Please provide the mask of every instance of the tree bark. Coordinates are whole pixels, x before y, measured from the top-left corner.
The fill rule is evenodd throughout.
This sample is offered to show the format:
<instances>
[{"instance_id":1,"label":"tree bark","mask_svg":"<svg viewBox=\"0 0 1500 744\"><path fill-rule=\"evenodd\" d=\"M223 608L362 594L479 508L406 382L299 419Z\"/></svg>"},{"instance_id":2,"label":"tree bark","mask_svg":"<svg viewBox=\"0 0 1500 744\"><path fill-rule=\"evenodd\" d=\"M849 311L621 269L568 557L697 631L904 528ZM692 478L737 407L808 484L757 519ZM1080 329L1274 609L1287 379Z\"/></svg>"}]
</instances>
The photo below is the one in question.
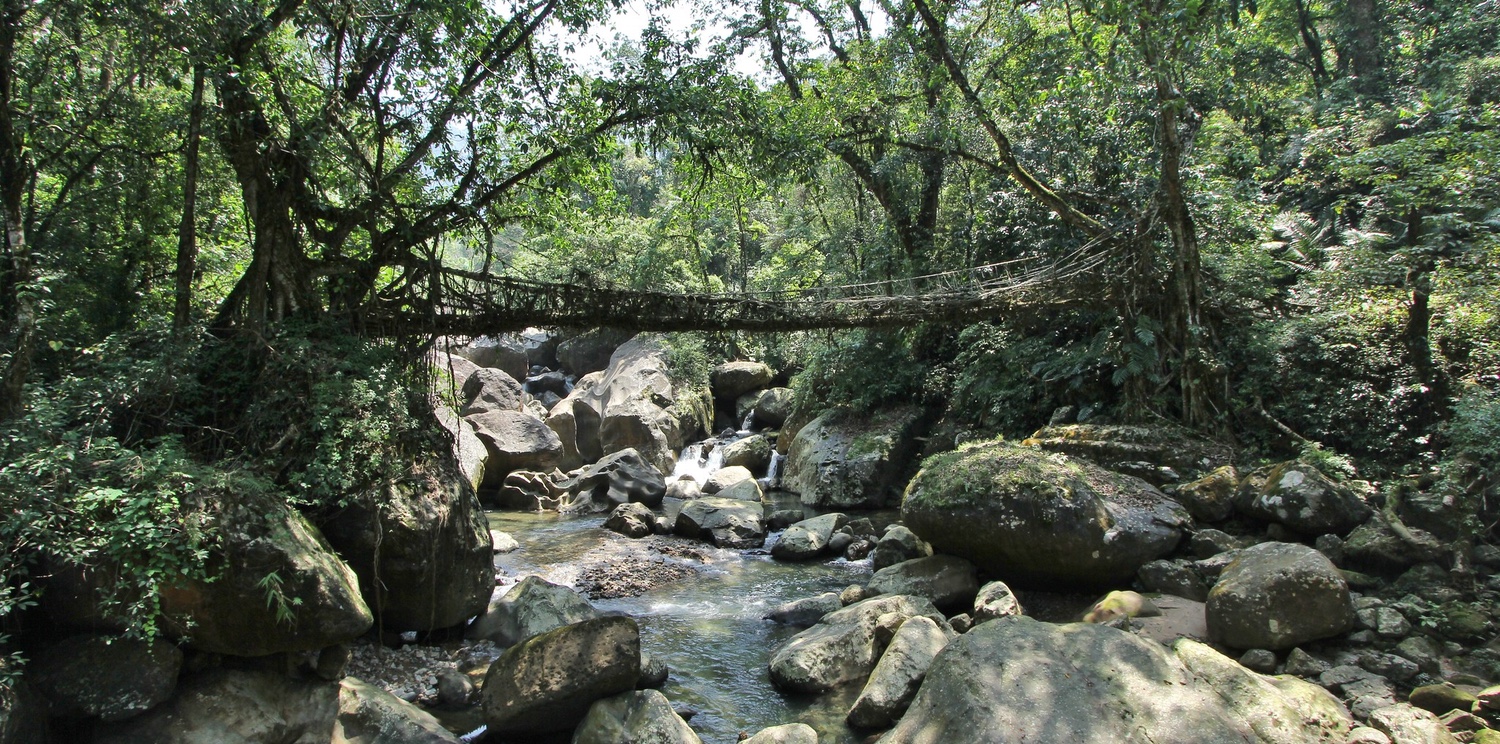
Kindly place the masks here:
<instances>
[{"instance_id":1,"label":"tree bark","mask_svg":"<svg viewBox=\"0 0 1500 744\"><path fill-rule=\"evenodd\" d=\"M20 415L24 407L23 387L29 374L34 350L37 316L32 260L23 219L23 200L29 167L25 154L23 136L15 127L17 116L13 98L15 79L14 54L15 42L30 5L26 0L6 0L0 20L0 210L4 225L4 271L0 275L0 321L4 322L3 349L9 353L4 368L0 370L0 423Z\"/></svg>"},{"instance_id":2,"label":"tree bark","mask_svg":"<svg viewBox=\"0 0 1500 744\"><path fill-rule=\"evenodd\" d=\"M203 103L206 75L204 66L200 64L194 66L193 81L184 164L184 182L183 205L176 260L173 325L179 331L187 327L191 319L191 303L198 252L196 224L196 210Z\"/></svg>"},{"instance_id":3,"label":"tree bark","mask_svg":"<svg viewBox=\"0 0 1500 744\"><path fill-rule=\"evenodd\" d=\"M1345 72L1354 79L1355 90L1364 94L1378 93L1384 86L1383 55L1382 35L1380 29L1381 22L1376 0L1346 0L1342 21L1344 31L1339 52L1341 66L1345 67Z\"/></svg>"}]
</instances>

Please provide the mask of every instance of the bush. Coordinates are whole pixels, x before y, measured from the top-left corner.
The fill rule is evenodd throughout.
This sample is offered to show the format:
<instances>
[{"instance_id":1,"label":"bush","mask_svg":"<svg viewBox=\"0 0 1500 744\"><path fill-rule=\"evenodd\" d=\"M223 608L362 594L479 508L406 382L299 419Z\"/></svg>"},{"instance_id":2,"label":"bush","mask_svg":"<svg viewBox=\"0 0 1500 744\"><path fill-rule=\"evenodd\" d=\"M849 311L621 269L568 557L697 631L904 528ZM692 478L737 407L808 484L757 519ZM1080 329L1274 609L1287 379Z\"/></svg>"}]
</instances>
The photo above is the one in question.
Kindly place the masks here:
<instances>
[{"instance_id":1,"label":"bush","mask_svg":"<svg viewBox=\"0 0 1500 744\"><path fill-rule=\"evenodd\" d=\"M929 403L946 391L929 386L929 366L914 356L906 341L898 331L859 330L831 336L826 344L814 347L806 360L804 369L793 377L794 406L798 411L813 412L833 406L846 406L860 412L868 412L889 404L904 403Z\"/></svg>"}]
</instances>

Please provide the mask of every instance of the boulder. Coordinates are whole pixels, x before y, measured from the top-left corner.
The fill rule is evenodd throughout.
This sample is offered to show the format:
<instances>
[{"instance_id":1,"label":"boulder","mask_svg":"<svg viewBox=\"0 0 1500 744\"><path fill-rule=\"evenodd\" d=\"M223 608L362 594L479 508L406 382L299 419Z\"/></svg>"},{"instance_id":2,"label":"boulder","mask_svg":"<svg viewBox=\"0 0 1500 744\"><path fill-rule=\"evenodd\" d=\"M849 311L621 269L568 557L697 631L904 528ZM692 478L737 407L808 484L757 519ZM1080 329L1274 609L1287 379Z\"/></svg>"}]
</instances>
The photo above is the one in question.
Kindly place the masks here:
<instances>
[{"instance_id":1,"label":"boulder","mask_svg":"<svg viewBox=\"0 0 1500 744\"><path fill-rule=\"evenodd\" d=\"M526 377L523 383L523 390L541 400L545 394L555 395L549 408L570 393L567 379L561 372L552 371Z\"/></svg>"},{"instance_id":2,"label":"boulder","mask_svg":"<svg viewBox=\"0 0 1500 744\"><path fill-rule=\"evenodd\" d=\"M764 618L775 622L800 627L808 627L814 625L825 616L842 608L843 604L839 593L828 592L816 596L795 600L781 605L771 610Z\"/></svg>"},{"instance_id":3,"label":"boulder","mask_svg":"<svg viewBox=\"0 0 1500 744\"><path fill-rule=\"evenodd\" d=\"M142 716L100 730L94 740L98 744L254 744L328 744L339 712L339 685L333 682L300 680L269 672L216 668L183 678L175 696Z\"/></svg>"},{"instance_id":4,"label":"boulder","mask_svg":"<svg viewBox=\"0 0 1500 744\"><path fill-rule=\"evenodd\" d=\"M932 457L910 484L902 508L902 522L939 552L967 558L987 573L1010 583L1058 590L1105 587L1129 583L1141 566L1174 550L1191 519L1183 507L1140 479L1109 472L1091 463L1003 441L967 444L958 450Z\"/></svg>"},{"instance_id":5,"label":"boulder","mask_svg":"<svg viewBox=\"0 0 1500 744\"><path fill-rule=\"evenodd\" d=\"M929 600L919 597L893 595L866 599L824 616L817 624L795 636L772 653L769 665L771 682L779 688L791 692L822 693L847 683L865 678L874 668L878 660L877 628L881 625L882 616L890 615L889 621L895 624L915 616L941 616Z\"/></svg>"},{"instance_id":6,"label":"boulder","mask_svg":"<svg viewBox=\"0 0 1500 744\"><path fill-rule=\"evenodd\" d=\"M558 334L551 330L532 327L524 330L519 334L523 346L527 355L528 365L532 367L538 366L548 368L557 368L560 364L557 355L557 349L561 339Z\"/></svg>"},{"instance_id":7,"label":"boulder","mask_svg":"<svg viewBox=\"0 0 1500 744\"><path fill-rule=\"evenodd\" d=\"M700 738L674 710L666 697L656 690L627 692L595 701L573 734L572 744L700 744Z\"/></svg>"},{"instance_id":8,"label":"boulder","mask_svg":"<svg viewBox=\"0 0 1500 744\"><path fill-rule=\"evenodd\" d=\"M713 497L704 497L685 503L679 512L673 530L676 535L710 541L718 547L733 548L759 547L763 545L766 532L764 524L764 509L761 503Z\"/></svg>"},{"instance_id":9,"label":"boulder","mask_svg":"<svg viewBox=\"0 0 1500 744\"><path fill-rule=\"evenodd\" d=\"M560 508L568 492L551 474L527 470L509 472L505 475L501 488L493 493L492 504L501 509L524 511L535 511Z\"/></svg>"},{"instance_id":10,"label":"boulder","mask_svg":"<svg viewBox=\"0 0 1500 744\"><path fill-rule=\"evenodd\" d=\"M681 379L670 361L672 353L665 337L658 334L641 334L616 349L605 372L596 385L575 400L574 413L578 424L579 450L586 458L589 453L583 441L587 434L582 408L598 416L598 448L601 456L627 448L635 448L645 460L664 473L672 471L678 454L687 443L701 437L712 424L712 403L706 388L697 381Z\"/></svg>"},{"instance_id":11,"label":"boulder","mask_svg":"<svg viewBox=\"0 0 1500 744\"><path fill-rule=\"evenodd\" d=\"M972 626L1003 617L1017 616L1024 614L1018 599L1007 585L997 580L980 587L974 599L972 612L970 614Z\"/></svg>"},{"instance_id":12,"label":"boulder","mask_svg":"<svg viewBox=\"0 0 1500 744\"><path fill-rule=\"evenodd\" d=\"M329 542L355 572L362 596L377 609L383 628L396 631L425 631L459 625L483 611L493 588L492 544L485 515L475 492L452 459L438 453L411 464L402 479L361 492L323 520L320 526Z\"/></svg>"},{"instance_id":13,"label":"boulder","mask_svg":"<svg viewBox=\"0 0 1500 744\"><path fill-rule=\"evenodd\" d=\"M655 516L649 508L639 503L622 503L617 506L604 523L605 528L631 538L642 538L651 534L653 522Z\"/></svg>"},{"instance_id":14,"label":"boulder","mask_svg":"<svg viewBox=\"0 0 1500 744\"><path fill-rule=\"evenodd\" d=\"M816 731L811 726L801 723L792 723L762 729L754 735L740 742L740 744L818 744L819 739Z\"/></svg>"},{"instance_id":15,"label":"boulder","mask_svg":"<svg viewBox=\"0 0 1500 744\"><path fill-rule=\"evenodd\" d=\"M872 415L856 415L844 410L829 411L811 421L796 433L787 455L782 481L785 488L799 494L804 504L826 509L881 508L899 499L899 489L912 467L918 449L916 440L925 430L929 418L924 410L915 406L876 412Z\"/></svg>"},{"instance_id":16,"label":"boulder","mask_svg":"<svg viewBox=\"0 0 1500 744\"><path fill-rule=\"evenodd\" d=\"M1389 573L1399 572L1421 563L1437 561L1448 552L1448 546L1426 531L1402 525L1398 530L1383 512L1375 512L1367 521L1353 530L1344 541L1342 547L1345 558L1358 565Z\"/></svg>"},{"instance_id":17,"label":"boulder","mask_svg":"<svg viewBox=\"0 0 1500 744\"><path fill-rule=\"evenodd\" d=\"M791 388L778 387L744 394L739 397L736 404L737 421L743 422L749 417L753 427L768 428L780 428L790 416L794 398Z\"/></svg>"},{"instance_id":18,"label":"boulder","mask_svg":"<svg viewBox=\"0 0 1500 744\"><path fill-rule=\"evenodd\" d=\"M1183 559L1152 561L1142 566L1137 575L1137 581L1148 591L1168 594L1202 602L1207 599L1208 588L1191 562Z\"/></svg>"},{"instance_id":19,"label":"boulder","mask_svg":"<svg viewBox=\"0 0 1500 744\"><path fill-rule=\"evenodd\" d=\"M493 600L485 614L467 628L466 638L488 640L502 647L512 646L526 639L562 626L600 617L601 613L585 599L568 587L551 583L537 576L528 576L512 587L504 595Z\"/></svg>"},{"instance_id":20,"label":"boulder","mask_svg":"<svg viewBox=\"0 0 1500 744\"><path fill-rule=\"evenodd\" d=\"M1198 479L1180 486L1171 494L1173 498L1183 505L1196 520L1210 523L1223 521L1232 514L1239 485L1239 477L1233 465L1225 465Z\"/></svg>"},{"instance_id":21,"label":"boulder","mask_svg":"<svg viewBox=\"0 0 1500 744\"><path fill-rule=\"evenodd\" d=\"M1442 721L1432 713L1403 703L1377 709L1370 713L1369 724L1374 728L1389 736L1393 744L1458 744L1459 740L1452 735Z\"/></svg>"},{"instance_id":22,"label":"boulder","mask_svg":"<svg viewBox=\"0 0 1500 744\"><path fill-rule=\"evenodd\" d=\"M904 561L933 555L932 547L903 525L892 525L878 540L871 554L872 566L876 571Z\"/></svg>"},{"instance_id":23,"label":"boulder","mask_svg":"<svg viewBox=\"0 0 1500 744\"><path fill-rule=\"evenodd\" d=\"M1043 427L1021 444L1086 460L1103 467L1118 471L1127 465L1144 462L1159 468L1168 468L1183 477L1192 478L1231 463L1234 452L1228 447L1201 439L1186 429L1168 426L1073 424Z\"/></svg>"},{"instance_id":24,"label":"boulder","mask_svg":"<svg viewBox=\"0 0 1500 744\"><path fill-rule=\"evenodd\" d=\"M596 700L631 691L641 676L640 632L634 619L616 616L592 619L550 630L506 650L488 669L482 691L484 717L492 736L525 736L574 730Z\"/></svg>"},{"instance_id":25,"label":"boulder","mask_svg":"<svg viewBox=\"0 0 1500 744\"><path fill-rule=\"evenodd\" d=\"M974 598L979 588L975 566L968 561L951 555L935 555L902 562L876 571L867 584L867 590L873 594L909 595L925 597L941 610L969 604Z\"/></svg>"},{"instance_id":26,"label":"boulder","mask_svg":"<svg viewBox=\"0 0 1500 744\"><path fill-rule=\"evenodd\" d=\"M563 453L562 443L558 435L536 416L518 411L505 410L484 412L468 416L467 420L474 425L476 433L488 451L485 484L501 486L506 475L517 470L547 471L560 464Z\"/></svg>"},{"instance_id":27,"label":"boulder","mask_svg":"<svg viewBox=\"0 0 1500 744\"><path fill-rule=\"evenodd\" d=\"M612 355L618 347L631 339L631 333L609 329L593 329L583 333L560 340L556 347L557 359L565 369L580 377L596 371L604 370L610 363Z\"/></svg>"},{"instance_id":28,"label":"boulder","mask_svg":"<svg viewBox=\"0 0 1500 744\"><path fill-rule=\"evenodd\" d=\"M1261 648L1282 651L1309 641L1340 635L1349 631L1354 624L1354 612L1348 587L1343 577L1325 556L1306 546L1287 543L1264 543L1235 552L1235 558L1224 570L1209 594L1206 611L1209 632L1215 641L1240 649Z\"/></svg>"},{"instance_id":29,"label":"boulder","mask_svg":"<svg viewBox=\"0 0 1500 744\"><path fill-rule=\"evenodd\" d=\"M27 678L47 700L53 715L96 716L106 722L121 721L140 714L170 698L175 688L183 656L176 646L161 639L150 641L94 634L72 636L46 648L27 666Z\"/></svg>"},{"instance_id":30,"label":"boulder","mask_svg":"<svg viewBox=\"0 0 1500 744\"><path fill-rule=\"evenodd\" d=\"M49 744L53 740L49 737L47 702L23 679L15 679L10 684L0 687L0 744Z\"/></svg>"},{"instance_id":31,"label":"boulder","mask_svg":"<svg viewBox=\"0 0 1500 744\"><path fill-rule=\"evenodd\" d=\"M767 365L760 362L734 361L719 365L712 370L710 380L714 397L732 401L747 393L764 387L770 383L774 377L774 371Z\"/></svg>"},{"instance_id":32,"label":"boulder","mask_svg":"<svg viewBox=\"0 0 1500 744\"><path fill-rule=\"evenodd\" d=\"M847 517L840 513L832 513L798 522L786 530L771 550L771 555L775 558L785 560L805 560L815 558L822 554L827 547L834 531L846 521Z\"/></svg>"},{"instance_id":33,"label":"boulder","mask_svg":"<svg viewBox=\"0 0 1500 744\"><path fill-rule=\"evenodd\" d=\"M345 677L339 682L338 713L330 744L458 744L458 737L446 730L436 718L413 704L400 699L378 687L352 677Z\"/></svg>"},{"instance_id":34,"label":"boulder","mask_svg":"<svg viewBox=\"0 0 1500 744\"><path fill-rule=\"evenodd\" d=\"M529 365L526 348L521 339L509 334L498 336L482 336L473 339L463 346L453 349L452 353L463 357L473 362L480 367L495 368L503 371L515 380L522 380L526 375Z\"/></svg>"},{"instance_id":35,"label":"boulder","mask_svg":"<svg viewBox=\"0 0 1500 744\"><path fill-rule=\"evenodd\" d=\"M202 651L239 656L263 656L276 653L315 650L352 640L369 629L375 620L361 594L356 573L339 558L320 532L303 515L274 495L248 491L227 495L215 503L209 514L208 532L220 536L221 571L212 582L187 580L164 586L159 595L166 629L173 635L188 639L191 646Z\"/></svg>"},{"instance_id":36,"label":"boulder","mask_svg":"<svg viewBox=\"0 0 1500 744\"><path fill-rule=\"evenodd\" d=\"M713 495L736 484L747 481L754 481L754 476L748 469L742 466L732 466L719 469L709 476L702 486L702 493L709 495Z\"/></svg>"},{"instance_id":37,"label":"boulder","mask_svg":"<svg viewBox=\"0 0 1500 744\"><path fill-rule=\"evenodd\" d=\"M1296 679L1262 677L1202 644L1180 639L1171 648L1109 627L1084 624L1054 625L1016 616L985 623L949 643L934 661L906 714L882 740L887 744L928 743L965 744L995 741L1001 731L1006 741L1065 742L1072 744L1152 743L1157 744L1339 744L1353 724L1341 704L1319 687Z\"/></svg>"},{"instance_id":38,"label":"boulder","mask_svg":"<svg viewBox=\"0 0 1500 744\"><path fill-rule=\"evenodd\" d=\"M759 503L764 499L764 492L757 481L752 479L736 482L721 489L714 494L717 498L744 501Z\"/></svg>"},{"instance_id":39,"label":"boulder","mask_svg":"<svg viewBox=\"0 0 1500 744\"><path fill-rule=\"evenodd\" d=\"M1243 514L1283 525L1302 534L1315 536L1327 533L1346 535L1371 516L1372 510L1362 497L1346 486L1334 482L1314 467L1291 460L1276 466L1266 473L1263 482L1259 477L1248 480L1237 500L1236 506Z\"/></svg>"},{"instance_id":40,"label":"boulder","mask_svg":"<svg viewBox=\"0 0 1500 744\"><path fill-rule=\"evenodd\" d=\"M741 466L753 472L764 472L768 466L772 455L772 447L768 438L763 435L757 434L721 445L722 450L721 455L724 466Z\"/></svg>"},{"instance_id":41,"label":"boulder","mask_svg":"<svg viewBox=\"0 0 1500 744\"><path fill-rule=\"evenodd\" d=\"M864 688L847 714L847 723L856 728L887 728L899 719L915 696L934 658L957 634L945 624L940 624L928 617L912 617L902 623L871 674Z\"/></svg>"},{"instance_id":42,"label":"boulder","mask_svg":"<svg viewBox=\"0 0 1500 744\"><path fill-rule=\"evenodd\" d=\"M466 416L488 412L509 411L518 412L522 410L524 396L521 384L513 377L499 369L480 367L470 374L464 382L461 391L463 405L459 414Z\"/></svg>"},{"instance_id":43,"label":"boulder","mask_svg":"<svg viewBox=\"0 0 1500 744\"><path fill-rule=\"evenodd\" d=\"M639 503L649 508L658 508L666 495L667 484L661 473L634 449L627 448L608 455L583 471L569 490L593 503L595 510L606 510L623 503Z\"/></svg>"},{"instance_id":44,"label":"boulder","mask_svg":"<svg viewBox=\"0 0 1500 744\"><path fill-rule=\"evenodd\" d=\"M667 484L666 498L682 501L688 501L701 497L703 494L699 485L691 476L684 476Z\"/></svg>"},{"instance_id":45,"label":"boulder","mask_svg":"<svg viewBox=\"0 0 1500 744\"><path fill-rule=\"evenodd\" d=\"M449 434L453 441L452 448L453 457L460 471L473 490L477 490L483 485L488 456L488 450L478 436L473 424L459 417L452 409L445 405L438 405L434 412L439 423Z\"/></svg>"}]
</instances>

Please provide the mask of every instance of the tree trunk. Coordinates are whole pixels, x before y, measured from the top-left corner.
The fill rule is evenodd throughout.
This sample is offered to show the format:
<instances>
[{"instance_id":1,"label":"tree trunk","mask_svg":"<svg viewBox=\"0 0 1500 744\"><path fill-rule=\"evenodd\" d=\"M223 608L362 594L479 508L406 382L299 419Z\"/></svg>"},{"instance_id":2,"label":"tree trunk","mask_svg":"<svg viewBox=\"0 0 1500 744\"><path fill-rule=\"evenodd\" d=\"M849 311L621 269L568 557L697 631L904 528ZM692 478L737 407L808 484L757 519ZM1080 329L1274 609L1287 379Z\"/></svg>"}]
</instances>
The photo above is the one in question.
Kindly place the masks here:
<instances>
[{"instance_id":1,"label":"tree trunk","mask_svg":"<svg viewBox=\"0 0 1500 744\"><path fill-rule=\"evenodd\" d=\"M1407 310L1407 322L1401 334L1408 364L1412 369L1415 380L1421 384L1417 414L1418 422L1424 429L1442 419L1447 395L1447 379L1434 360L1430 335L1432 316L1430 301L1432 286L1431 275L1437 264L1431 255L1421 255L1409 266L1404 283L1411 294ZM1406 244L1415 249L1420 243L1422 224L1421 213L1408 216Z\"/></svg>"},{"instance_id":2,"label":"tree trunk","mask_svg":"<svg viewBox=\"0 0 1500 744\"><path fill-rule=\"evenodd\" d=\"M0 422L10 420L22 412L24 405L23 389L30 370L35 341L37 315L31 253L27 240L22 208L29 167L25 154L22 134L15 129L14 84L14 54L15 42L29 4L18 0L6 0L0 20L0 212L4 222L3 271L0 275L0 322L4 324L1 350L8 352L0 377Z\"/></svg>"},{"instance_id":3,"label":"tree trunk","mask_svg":"<svg viewBox=\"0 0 1500 744\"><path fill-rule=\"evenodd\" d=\"M1343 33L1339 53L1341 66L1349 76L1354 78L1356 91L1367 95L1380 92L1384 85L1381 23L1376 0L1346 0L1342 19Z\"/></svg>"},{"instance_id":4,"label":"tree trunk","mask_svg":"<svg viewBox=\"0 0 1500 744\"><path fill-rule=\"evenodd\" d=\"M181 332L191 321L191 302L198 252L196 226L196 208L205 75L204 65L194 66L193 85L184 164L184 184L183 207L176 260L173 327Z\"/></svg>"}]
</instances>

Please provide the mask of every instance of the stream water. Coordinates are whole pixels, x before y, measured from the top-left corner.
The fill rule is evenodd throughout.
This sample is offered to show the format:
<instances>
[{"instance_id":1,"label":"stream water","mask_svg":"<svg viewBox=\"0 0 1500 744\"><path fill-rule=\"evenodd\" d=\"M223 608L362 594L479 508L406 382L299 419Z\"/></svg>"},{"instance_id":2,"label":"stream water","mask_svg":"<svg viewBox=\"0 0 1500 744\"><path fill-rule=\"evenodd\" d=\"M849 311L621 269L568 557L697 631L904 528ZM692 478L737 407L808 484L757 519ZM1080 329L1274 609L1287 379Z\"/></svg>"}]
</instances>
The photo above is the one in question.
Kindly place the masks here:
<instances>
[{"instance_id":1,"label":"stream water","mask_svg":"<svg viewBox=\"0 0 1500 744\"><path fill-rule=\"evenodd\" d=\"M489 517L491 526L515 536L521 549L497 557L496 565L507 581L534 574L556 583L577 587L594 573L646 571L645 563L678 564L693 569L688 576L634 596L591 600L602 611L633 616L641 626L643 651L665 662L672 672L663 691L672 702L698 711L690 723L707 744L733 744L741 732L753 733L766 726L801 721L818 729L820 743L852 743L862 739L843 724L843 717L860 688L856 685L817 698L780 693L769 684L767 665L771 651L799 631L761 619L767 611L782 603L868 581L869 562L828 561L791 564L774 561L763 551L720 550L705 543L670 537L631 540L602 528L603 516L566 516L553 513L494 512ZM679 505L668 503L669 515Z\"/></svg>"}]
</instances>

